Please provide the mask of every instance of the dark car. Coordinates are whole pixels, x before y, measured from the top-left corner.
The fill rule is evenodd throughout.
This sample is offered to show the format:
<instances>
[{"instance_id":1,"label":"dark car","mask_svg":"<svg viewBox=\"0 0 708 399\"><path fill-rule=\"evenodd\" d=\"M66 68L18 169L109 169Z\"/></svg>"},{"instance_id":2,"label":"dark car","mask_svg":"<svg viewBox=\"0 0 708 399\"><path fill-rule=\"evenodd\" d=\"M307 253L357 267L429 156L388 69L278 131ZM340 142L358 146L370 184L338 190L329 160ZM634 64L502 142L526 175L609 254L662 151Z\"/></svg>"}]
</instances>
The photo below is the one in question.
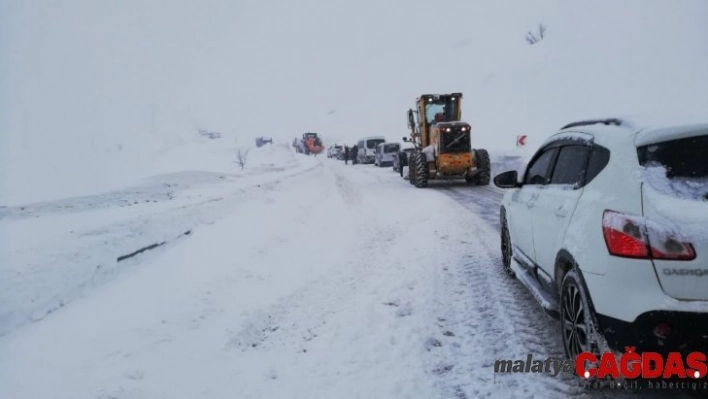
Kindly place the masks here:
<instances>
[{"instance_id":1,"label":"dark car","mask_svg":"<svg viewBox=\"0 0 708 399\"><path fill-rule=\"evenodd\" d=\"M408 157L414 152L414 148L404 148L399 151L393 159L393 170L399 173L403 178L403 167L408 166Z\"/></svg>"}]
</instances>

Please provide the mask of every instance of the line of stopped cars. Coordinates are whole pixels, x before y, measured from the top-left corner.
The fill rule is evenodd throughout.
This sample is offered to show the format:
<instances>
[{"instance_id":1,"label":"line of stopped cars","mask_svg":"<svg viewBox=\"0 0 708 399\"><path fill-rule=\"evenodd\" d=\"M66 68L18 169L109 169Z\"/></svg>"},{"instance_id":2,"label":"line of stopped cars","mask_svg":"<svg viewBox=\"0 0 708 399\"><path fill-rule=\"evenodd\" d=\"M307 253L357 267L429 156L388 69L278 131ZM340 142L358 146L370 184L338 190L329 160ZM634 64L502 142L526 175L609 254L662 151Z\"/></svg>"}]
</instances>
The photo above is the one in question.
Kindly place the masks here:
<instances>
[{"instance_id":1,"label":"line of stopped cars","mask_svg":"<svg viewBox=\"0 0 708 399\"><path fill-rule=\"evenodd\" d=\"M547 314L558 321L565 355L572 360L581 352L622 354L626 347L635 347L637 352L679 353L708 352L708 121L689 125L685 122L645 125L625 119L609 118L574 122L564 126L543 143L522 172L508 171L494 177L493 184L505 190L500 206L501 267L508 276L517 280L530 291ZM359 140L359 160L381 166L387 163L417 187L425 187L430 179L464 178L470 184L487 185L490 179L490 160L486 150L471 148L470 126L461 120L460 93L443 95L423 95L417 101L416 110L408 110L410 137L404 138L404 144L387 144L381 136Z\"/></svg>"}]
</instances>

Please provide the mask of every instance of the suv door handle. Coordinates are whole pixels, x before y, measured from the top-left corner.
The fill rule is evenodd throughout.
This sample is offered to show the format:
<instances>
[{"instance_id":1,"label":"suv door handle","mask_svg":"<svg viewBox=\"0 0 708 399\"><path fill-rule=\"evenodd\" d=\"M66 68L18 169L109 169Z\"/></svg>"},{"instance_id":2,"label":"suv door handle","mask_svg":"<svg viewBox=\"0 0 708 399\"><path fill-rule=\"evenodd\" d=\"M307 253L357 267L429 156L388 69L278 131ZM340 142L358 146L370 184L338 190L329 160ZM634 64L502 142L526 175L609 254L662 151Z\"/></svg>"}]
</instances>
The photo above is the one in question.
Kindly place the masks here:
<instances>
[{"instance_id":1,"label":"suv door handle","mask_svg":"<svg viewBox=\"0 0 708 399\"><path fill-rule=\"evenodd\" d=\"M558 207L555 212L556 216L560 217L561 218L566 217L568 213L568 208L564 205L562 205Z\"/></svg>"}]
</instances>

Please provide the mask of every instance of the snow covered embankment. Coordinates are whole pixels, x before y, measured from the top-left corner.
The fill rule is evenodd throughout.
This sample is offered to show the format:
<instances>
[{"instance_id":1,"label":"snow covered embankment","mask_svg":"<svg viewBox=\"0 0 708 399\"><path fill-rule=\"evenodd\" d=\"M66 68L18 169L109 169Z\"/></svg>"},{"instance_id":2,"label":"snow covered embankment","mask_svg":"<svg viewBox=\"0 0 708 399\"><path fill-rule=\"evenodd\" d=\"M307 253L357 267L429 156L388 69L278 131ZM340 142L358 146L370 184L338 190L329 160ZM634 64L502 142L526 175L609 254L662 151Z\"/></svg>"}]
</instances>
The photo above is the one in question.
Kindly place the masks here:
<instances>
[{"instance_id":1,"label":"snow covered embankment","mask_svg":"<svg viewBox=\"0 0 708 399\"><path fill-rule=\"evenodd\" d=\"M185 170L146 179L141 185L102 194L12 207L0 207L0 239L4 244L0 249L0 336L32 321L37 321L114 277L140 260L126 258L138 251L167 244L190 233L197 226L221 219L254 192L310 170L319 164L318 160L295 155L286 145L276 145L250 150L246 167L241 173L233 162L234 151L202 154L202 163L186 162ZM186 167L200 168L212 171L189 171ZM170 169L178 170L179 164L174 162ZM219 167L229 173L217 173ZM162 164L167 171L168 161ZM197 157L196 149L190 156Z\"/></svg>"}]
</instances>

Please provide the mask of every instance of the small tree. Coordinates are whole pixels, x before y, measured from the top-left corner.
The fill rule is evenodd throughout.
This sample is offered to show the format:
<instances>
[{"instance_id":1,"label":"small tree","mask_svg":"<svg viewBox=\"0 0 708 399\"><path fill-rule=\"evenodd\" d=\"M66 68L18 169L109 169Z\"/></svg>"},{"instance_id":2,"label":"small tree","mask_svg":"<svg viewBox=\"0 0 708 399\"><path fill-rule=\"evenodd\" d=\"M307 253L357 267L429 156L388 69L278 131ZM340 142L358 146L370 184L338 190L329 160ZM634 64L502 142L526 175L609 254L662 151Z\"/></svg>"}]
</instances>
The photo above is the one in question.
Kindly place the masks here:
<instances>
[{"instance_id":1,"label":"small tree","mask_svg":"<svg viewBox=\"0 0 708 399\"><path fill-rule=\"evenodd\" d=\"M236 158L236 162L241 168L242 171L246 165L249 149L245 149L238 148L237 151Z\"/></svg>"},{"instance_id":2,"label":"small tree","mask_svg":"<svg viewBox=\"0 0 708 399\"><path fill-rule=\"evenodd\" d=\"M545 35L546 29L545 25L541 23L535 32L529 31L527 32L526 37L525 37L528 44L531 45L535 44L539 42L545 38Z\"/></svg>"}]
</instances>

